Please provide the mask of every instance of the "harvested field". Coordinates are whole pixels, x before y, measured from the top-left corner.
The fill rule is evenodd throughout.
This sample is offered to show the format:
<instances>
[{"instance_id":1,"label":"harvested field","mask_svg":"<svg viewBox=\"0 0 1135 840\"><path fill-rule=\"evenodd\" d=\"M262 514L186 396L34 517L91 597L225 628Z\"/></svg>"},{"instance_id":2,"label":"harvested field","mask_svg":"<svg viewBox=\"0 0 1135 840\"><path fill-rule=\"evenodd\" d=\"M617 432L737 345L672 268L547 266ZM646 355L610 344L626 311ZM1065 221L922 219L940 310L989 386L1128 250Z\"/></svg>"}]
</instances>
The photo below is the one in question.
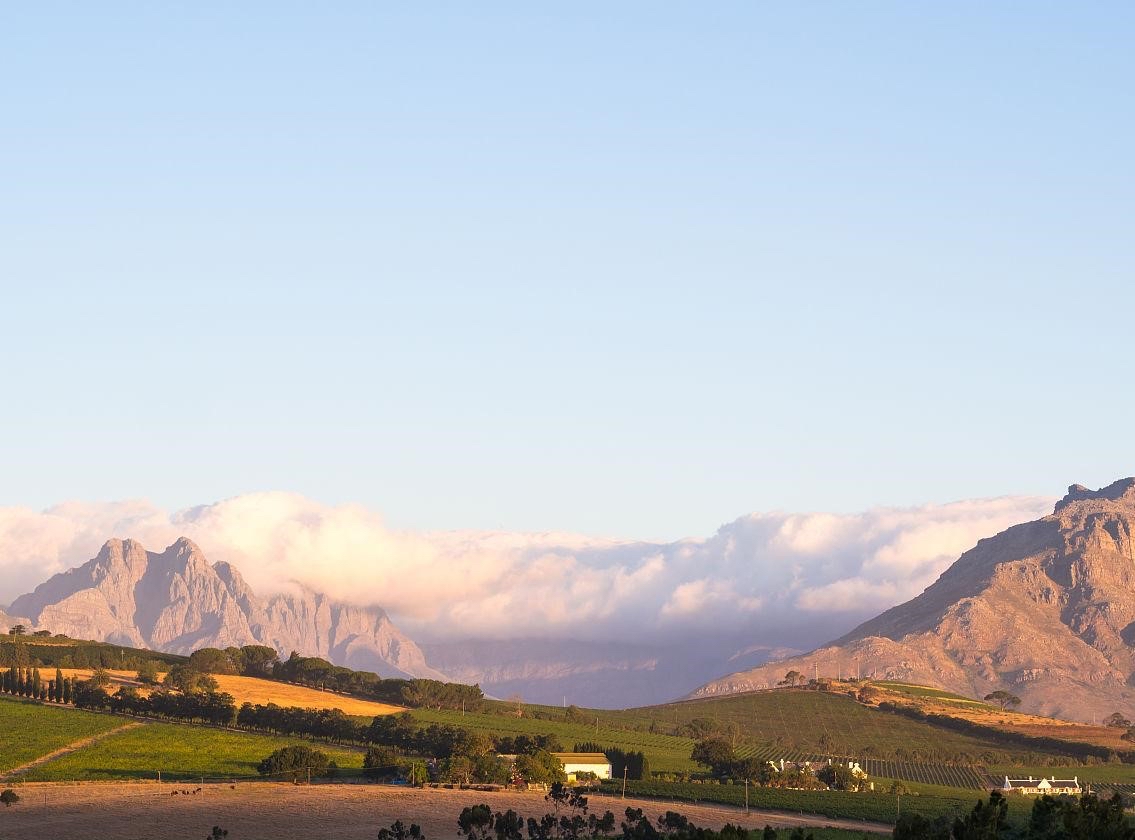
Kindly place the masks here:
<instances>
[{"instance_id":1,"label":"harvested field","mask_svg":"<svg viewBox=\"0 0 1135 840\"><path fill-rule=\"evenodd\" d=\"M309 786L257 783L194 786L182 784L81 784L25 784L17 789L23 801L0 812L0 834L7 840L85 840L90 837L114 837L118 840L150 840L157 837L205 837L214 825L227 829L232 840L320 840L372 840L379 829L398 819L420 823L428 840L456 837L456 819L463 807L484 802L496 810L514 809L525 817L541 815L548 810L542 794L401 788L392 786L324 784ZM619 817L627 806L640 807L652 818L669 809L679 810L699 825L718 828L728 822L755 829L765 826L825 825L890 833L888 826L754 811L747 818L739 809L686 805L675 806L651 801L594 796L591 800L592 811L612 810Z\"/></svg>"},{"instance_id":2,"label":"harvested field","mask_svg":"<svg viewBox=\"0 0 1135 840\"><path fill-rule=\"evenodd\" d=\"M339 709L348 715L369 716L382 715L405 711L404 707L356 698L297 685L245 676L214 675L220 691L232 695L238 705L246 702L257 704L275 703L280 706L291 706L320 709ZM110 670L109 674L112 680L111 691L126 684L145 690L136 679L136 671ZM62 669L64 676L75 676L81 679L89 678L94 671L88 669ZM54 672L46 668L45 676L50 677Z\"/></svg>"}]
</instances>

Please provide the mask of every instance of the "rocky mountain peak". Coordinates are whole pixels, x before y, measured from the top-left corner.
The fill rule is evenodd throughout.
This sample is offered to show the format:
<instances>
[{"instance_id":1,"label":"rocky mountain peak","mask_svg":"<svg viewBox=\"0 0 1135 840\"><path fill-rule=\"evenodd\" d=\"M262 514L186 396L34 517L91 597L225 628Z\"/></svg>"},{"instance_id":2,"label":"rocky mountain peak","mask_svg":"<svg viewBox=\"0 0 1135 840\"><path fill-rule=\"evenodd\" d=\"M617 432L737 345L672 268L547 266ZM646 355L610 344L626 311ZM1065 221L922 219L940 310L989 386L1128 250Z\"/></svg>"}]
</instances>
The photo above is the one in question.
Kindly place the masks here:
<instances>
[{"instance_id":1,"label":"rocky mountain peak","mask_svg":"<svg viewBox=\"0 0 1135 840\"><path fill-rule=\"evenodd\" d=\"M1024 709L1078 719L1098 718L1117 709L1135 715L1135 478L1124 478L1096 491L1074 484L1051 515L1007 529L969 549L918 597L888 610L817 651L716 680L694 693L702 695L770 687L790 669L825 676L835 663L870 663L870 674L938 686L970 696L982 696L996 689L1008 689L1025 701Z\"/></svg>"},{"instance_id":2,"label":"rocky mountain peak","mask_svg":"<svg viewBox=\"0 0 1135 840\"><path fill-rule=\"evenodd\" d=\"M184 654L199 648L254 644L270 645L286 657L293 650L305 655L325 657L338 664L375 671L388 676L419 676L444 679L444 675L429 667L418 646L395 627L381 608L347 605L306 587L296 587L296 592L263 600L252 591L234 565L224 562L211 566L200 547L183 536L160 553L147 552L136 540L109 539L92 560L79 567L57 575L14 601L9 613L29 616L35 627L84 639L94 639Z\"/></svg>"},{"instance_id":3,"label":"rocky mountain peak","mask_svg":"<svg viewBox=\"0 0 1135 840\"><path fill-rule=\"evenodd\" d=\"M1054 512L1058 514L1075 503L1090 501L1100 501L1117 503L1122 506L1135 510L1135 477L1129 477L1118 480L1103 488L1094 491L1080 484L1074 484L1069 486L1067 494L1057 503Z\"/></svg>"}]
</instances>

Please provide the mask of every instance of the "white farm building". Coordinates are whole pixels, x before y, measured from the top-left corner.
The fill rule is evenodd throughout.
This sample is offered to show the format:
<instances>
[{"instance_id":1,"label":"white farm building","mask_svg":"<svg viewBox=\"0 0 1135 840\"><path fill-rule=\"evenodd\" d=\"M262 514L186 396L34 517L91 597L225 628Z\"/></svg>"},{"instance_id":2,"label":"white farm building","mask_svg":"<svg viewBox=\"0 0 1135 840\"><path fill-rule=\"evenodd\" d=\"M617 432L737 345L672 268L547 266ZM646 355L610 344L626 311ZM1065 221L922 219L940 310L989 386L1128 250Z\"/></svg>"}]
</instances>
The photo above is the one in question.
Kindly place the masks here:
<instances>
[{"instance_id":1,"label":"white farm building","mask_svg":"<svg viewBox=\"0 0 1135 840\"><path fill-rule=\"evenodd\" d=\"M610 762L603 753L553 753L563 766L569 781L577 780L577 773L594 773L599 779L609 779L613 776Z\"/></svg>"},{"instance_id":2,"label":"white farm building","mask_svg":"<svg viewBox=\"0 0 1135 840\"><path fill-rule=\"evenodd\" d=\"M1069 780L1059 780L1054 777L1050 779L1043 778L1037 779L1012 779L1005 777L1001 790L1006 793L1015 792L1026 795L1066 795L1079 796L1081 792L1081 787L1077 776Z\"/></svg>"}]
</instances>

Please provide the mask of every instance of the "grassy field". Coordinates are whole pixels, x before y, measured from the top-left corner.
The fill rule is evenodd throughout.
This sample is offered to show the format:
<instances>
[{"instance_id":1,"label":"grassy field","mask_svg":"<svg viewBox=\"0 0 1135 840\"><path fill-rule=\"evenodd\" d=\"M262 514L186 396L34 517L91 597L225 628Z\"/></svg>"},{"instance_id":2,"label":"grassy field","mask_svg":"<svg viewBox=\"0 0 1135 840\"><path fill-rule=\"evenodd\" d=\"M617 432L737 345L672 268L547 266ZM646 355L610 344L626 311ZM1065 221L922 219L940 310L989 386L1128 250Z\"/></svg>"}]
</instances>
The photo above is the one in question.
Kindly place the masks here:
<instances>
[{"instance_id":1,"label":"grassy field","mask_svg":"<svg viewBox=\"0 0 1135 840\"><path fill-rule=\"evenodd\" d=\"M981 795L975 792L961 791L945 788L933 793L927 792L903 796L900 801L885 792L853 793L834 791L801 791L751 787L747 790L750 808L790 811L819 814L830 817L894 823L899 811L919 813L931 818L939 816L960 816L972 809ZM717 803L741 806L745 803L746 791L743 785L644 782L627 782L627 795L655 797L678 802ZM1014 796L1010 801L1010 817L1017 821L1024 819L1032 806L1032 800ZM614 782L604 787L616 792L622 782Z\"/></svg>"},{"instance_id":2,"label":"grassy field","mask_svg":"<svg viewBox=\"0 0 1135 840\"><path fill-rule=\"evenodd\" d=\"M909 761L956 760L971 763L1012 762L1013 752L986 740L870 708L843 694L789 689L741 694L618 711L583 711L588 718L598 717L601 731L605 728L613 732L633 731L671 734L699 721L736 735L739 753L764 758L790 760L828 755L869 756ZM549 707L538 707L542 713L562 716L564 711Z\"/></svg>"},{"instance_id":3,"label":"grassy field","mask_svg":"<svg viewBox=\"0 0 1135 840\"><path fill-rule=\"evenodd\" d=\"M125 721L116 717L48 706L0 694L0 772L10 770L76 741L121 727Z\"/></svg>"},{"instance_id":4,"label":"grassy field","mask_svg":"<svg viewBox=\"0 0 1135 840\"><path fill-rule=\"evenodd\" d=\"M303 743L300 739L275 737L175 724L150 724L116 734L32 769L24 778L29 781L53 781L135 779L154 779L160 769L163 779L221 779L257 776L256 765L273 751L290 744ZM362 754L317 743L315 748L328 754L348 775L362 767ZM121 719L106 717L112 724L121 725ZM64 711L69 715L82 714L72 711Z\"/></svg>"},{"instance_id":5,"label":"grassy field","mask_svg":"<svg viewBox=\"0 0 1135 840\"><path fill-rule=\"evenodd\" d=\"M405 711L403 707L318 690L313 688L253 677L230 675L213 675L218 684L218 690L232 695L238 706L246 702L263 705L274 703L280 706L291 706L320 709L340 709L348 715L370 717ZM109 690L114 691L119 687L128 685L137 688L143 688L136 678L136 672L124 670L108 670L112 683ZM90 669L61 669L64 676L87 680L94 672Z\"/></svg>"},{"instance_id":6,"label":"grassy field","mask_svg":"<svg viewBox=\"0 0 1135 840\"><path fill-rule=\"evenodd\" d=\"M689 759L694 743L693 739L622 728L610 727L601 717L599 725L567 721L563 719L551 720L488 712L463 714L459 711L442 711L417 709L412 711L413 718L423 724L443 723L495 735L508 736L553 734L561 740L565 748L571 749L575 743L596 742L605 747L617 747L627 750L645 752L653 771L672 772L695 770L697 766Z\"/></svg>"},{"instance_id":7,"label":"grassy field","mask_svg":"<svg viewBox=\"0 0 1135 840\"><path fill-rule=\"evenodd\" d=\"M1120 784L1135 784L1135 766L1120 764L1100 764L1091 766L1071 765L1052 767L1015 767L1011 765L995 765L987 768L987 773L994 779L1000 781L1007 775L1013 778L1029 777L1040 778L1050 778L1054 776L1063 779L1076 777L1082 781L1095 782L1112 782Z\"/></svg>"}]
</instances>

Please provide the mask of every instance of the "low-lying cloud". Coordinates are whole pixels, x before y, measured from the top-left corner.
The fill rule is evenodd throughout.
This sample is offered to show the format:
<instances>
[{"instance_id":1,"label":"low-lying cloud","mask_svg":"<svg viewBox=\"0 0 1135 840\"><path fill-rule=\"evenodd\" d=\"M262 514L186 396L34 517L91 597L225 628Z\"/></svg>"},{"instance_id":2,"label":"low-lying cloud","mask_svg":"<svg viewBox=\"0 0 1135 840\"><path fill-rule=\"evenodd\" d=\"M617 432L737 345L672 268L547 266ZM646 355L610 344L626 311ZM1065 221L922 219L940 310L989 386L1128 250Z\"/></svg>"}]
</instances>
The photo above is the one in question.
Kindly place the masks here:
<instances>
[{"instance_id":1,"label":"low-lying cloud","mask_svg":"<svg viewBox=\"0 0 1135 840\"><path fill-rule=\"evenodd\" d=\"M756 513L725 524L712 537L659 544L595 539L572 534L463 531L414 532L389 529L378 513L359 506L327 506L291 493L258 493L170 513L147 502L67 503L40 512L22 508L0 508L0 603L7 603L52 575L91 559L105 539L131 537L157 552L182 535L196 541L211 561L226 560L237 566L257 593L268 594L298 582L350 602L381 605L413 636L421 639L558 637L591 640L649 641L729 630L787 638L813 627L852 623L918 594L976 540L1051 511L1053 498L1005 497L908 508L879 508L855 514Z\"/></svg>"}]
</instances>

